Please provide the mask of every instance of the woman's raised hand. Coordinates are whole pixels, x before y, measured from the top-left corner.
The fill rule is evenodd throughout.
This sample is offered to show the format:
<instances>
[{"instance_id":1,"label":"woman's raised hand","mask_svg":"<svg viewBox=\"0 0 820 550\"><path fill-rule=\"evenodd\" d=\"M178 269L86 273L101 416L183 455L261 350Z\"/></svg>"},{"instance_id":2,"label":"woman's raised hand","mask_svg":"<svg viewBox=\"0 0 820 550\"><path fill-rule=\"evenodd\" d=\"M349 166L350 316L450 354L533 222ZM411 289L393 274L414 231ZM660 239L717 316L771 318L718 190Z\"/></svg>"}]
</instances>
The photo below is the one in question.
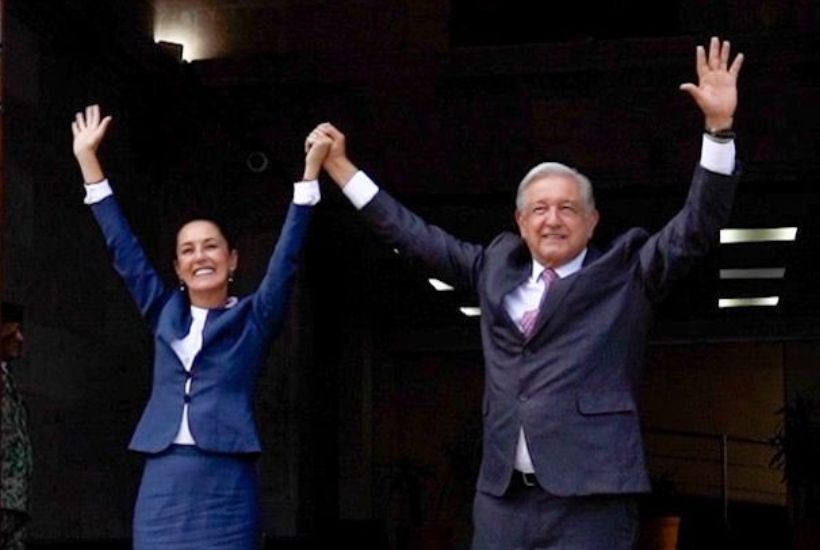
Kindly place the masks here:
<instances>
[{"instance_id":1,"label":"woman's raised hand","mask_svg":"<svg viewBox=\"0 0 820 550\"><path fill-rule=\"evenodd\" d=\"M332 140L328 134L320 129L321 125L312 131L307 137L305 141L305 169L303 179L305 181L317 179L323 164L330 150L332 144Z\"/></svg>"},{"instance_id":2,"label":"woman's raised hand","mask_svg":"<svg viewBox=\"0 0 820 550\"><path fill-rule=\"evenodd\" d=\"M71 125L73 137L73 152L78 161L86 183L95 183L104 179L103 171L95 154L105 134L107 128L112 119L110 115L101 119L99 105L91 105L86 107L85 111L76 113L75 118Z\"/></svg>"},{"instance_id":3,"label":"woman's raised hand","mask_svg":"<svg viewBox=\"0 0 820 550\"><path fill-rule=\"evenodd\" d=\"M100 119L100 109L98 105L91 105L85 108L85 112L78 112L75 116L75 120L71 126L74 139L73 149L76 156L87 152L96 152L104 136L107 127L112 119L110 115Z\"/></svg>"}]
</instances>

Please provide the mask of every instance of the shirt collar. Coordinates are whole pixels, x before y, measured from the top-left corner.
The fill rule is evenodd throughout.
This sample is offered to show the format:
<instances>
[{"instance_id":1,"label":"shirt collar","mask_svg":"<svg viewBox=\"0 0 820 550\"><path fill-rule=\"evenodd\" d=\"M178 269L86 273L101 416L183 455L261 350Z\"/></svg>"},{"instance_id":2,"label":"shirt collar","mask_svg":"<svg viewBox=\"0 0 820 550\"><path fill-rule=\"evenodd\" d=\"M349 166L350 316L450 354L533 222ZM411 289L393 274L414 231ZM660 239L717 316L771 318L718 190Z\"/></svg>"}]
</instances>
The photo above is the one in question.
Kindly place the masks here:
<instances>
[{"instance_id":1,"label":"shirt collar","mask_svg":"<svg viewBox=\"0 0 820 550\"><path fill-rule=\"evenodd\" d=\"M588 252L588 248L584 248L578 255L568 262L559 266L554 269L559 278L564 278L569 276L580 270L583 265L584 260ZM545 269L545 267L533 258L532 263L532 280L537 280Z\"/></svg>"},{"instance_id":2,"label":"shirt collar","mask_svg":"<svg viewBox=\"0 0 820 550\"><path fill-rule=\"evenodd\" d=\"M207 312L211 309L229 309L235 306L238 302L238 298L235 296L229 296L226 301L224 305L220 308L204 308L190 304L192 315L199 314L203 315L207 315Z\"/></svg>"}]
</instances>

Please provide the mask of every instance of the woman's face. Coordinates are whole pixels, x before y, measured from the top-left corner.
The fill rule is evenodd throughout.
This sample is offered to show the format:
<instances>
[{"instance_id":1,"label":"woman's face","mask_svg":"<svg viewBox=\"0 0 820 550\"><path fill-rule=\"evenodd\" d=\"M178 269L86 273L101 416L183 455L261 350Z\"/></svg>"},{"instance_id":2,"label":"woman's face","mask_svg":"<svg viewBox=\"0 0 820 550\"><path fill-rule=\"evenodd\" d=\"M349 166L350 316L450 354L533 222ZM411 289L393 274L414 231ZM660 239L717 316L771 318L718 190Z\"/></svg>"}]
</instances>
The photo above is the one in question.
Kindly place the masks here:
<instances>
[{"instance_id":1,"label":"woman's face","mask_svg":"<svg viewBox=\"0 0 820 550\"><path fill-rule=\"evenodd\" d=\"M177 237L175 268L178 277L187 287L190 295L212 296L221 295L227 298L228 278L236 268L238 259L236 250L229 250L228 243L217 225L207 220L194 220L184 225L179 231Z\"/></svg>"}]
</instances>

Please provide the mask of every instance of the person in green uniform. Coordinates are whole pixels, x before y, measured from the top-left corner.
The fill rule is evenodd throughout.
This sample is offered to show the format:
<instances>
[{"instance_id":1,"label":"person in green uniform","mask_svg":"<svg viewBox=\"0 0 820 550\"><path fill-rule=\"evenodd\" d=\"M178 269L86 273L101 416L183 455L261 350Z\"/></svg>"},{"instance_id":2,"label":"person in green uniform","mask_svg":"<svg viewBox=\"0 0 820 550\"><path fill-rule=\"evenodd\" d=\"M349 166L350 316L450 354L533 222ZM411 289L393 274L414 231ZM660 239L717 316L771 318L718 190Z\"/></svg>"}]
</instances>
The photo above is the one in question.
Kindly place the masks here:
<instances>
[{"instance_id":1,"label":"person in green uniform","mask_svg":"<svg viewBox=\"0 0 820 550\"><path fill-rule=\"evenodd\" d=\"M25 548L25 525L29 519L28 506L28 492L32 469L32 452L27 425L28 417L27 410L21 396L16 387L12 373L12 363L22 355L24 342L23 331L23 308L18 305L3 302L0 314L2 321L0 328L0 367L2 371L0 393L0 418L2 422L2 431L0 435L0 550L21 550Z\"/></svg>"}]
</instances>

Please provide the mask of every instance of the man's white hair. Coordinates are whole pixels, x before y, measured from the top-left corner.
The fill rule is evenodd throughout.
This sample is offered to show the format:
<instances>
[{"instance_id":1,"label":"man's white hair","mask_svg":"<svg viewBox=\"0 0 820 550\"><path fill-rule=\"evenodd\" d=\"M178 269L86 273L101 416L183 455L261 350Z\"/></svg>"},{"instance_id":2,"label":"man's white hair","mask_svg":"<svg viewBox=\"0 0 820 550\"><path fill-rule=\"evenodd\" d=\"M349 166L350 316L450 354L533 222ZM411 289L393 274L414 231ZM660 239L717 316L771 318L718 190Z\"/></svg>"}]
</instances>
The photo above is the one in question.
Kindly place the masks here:
<instances>
[{"instance_id":1,"label":"man's white hair","mask_svg":"<svg viewBox=\"0 0 820 550\"><path fill-rule=\"evenodd\" d=\"M563 177L568 177L577 183L580 188L584 201L586 207L591 211L595 209L595 204L591 182L587 177L573 168L557 162L545 162L537 165L530 170L524 177L518 186L516 198L516 209L520 211L524 209L524 193L531 183L539 179L556 176Z\"/></svg>"}]
</instances>

